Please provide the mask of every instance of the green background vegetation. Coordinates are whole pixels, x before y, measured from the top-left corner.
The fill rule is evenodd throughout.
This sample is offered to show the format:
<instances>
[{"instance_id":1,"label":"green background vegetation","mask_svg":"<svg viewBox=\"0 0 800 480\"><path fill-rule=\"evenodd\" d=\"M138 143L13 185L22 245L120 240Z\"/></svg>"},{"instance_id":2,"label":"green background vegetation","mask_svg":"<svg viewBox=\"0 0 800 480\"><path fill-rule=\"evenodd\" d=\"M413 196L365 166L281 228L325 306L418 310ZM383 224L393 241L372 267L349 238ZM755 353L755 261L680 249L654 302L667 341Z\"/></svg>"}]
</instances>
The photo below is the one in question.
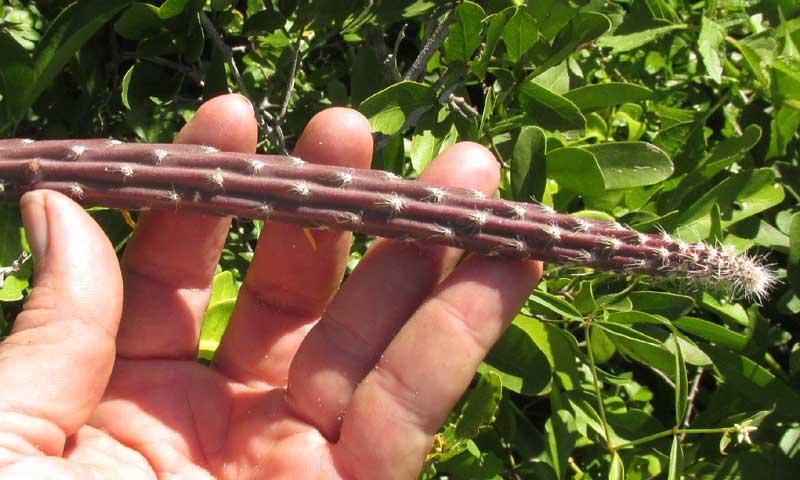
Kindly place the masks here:
<instances>
[{"instance_id":1,"label":"green background vegetation","mask_svg":"<svg viewBox=\"0 0 800 480\"><path fill-rule=\"evenodd\" d=\"M247 95L258 109L262 152L289 151L311 115L331 105L356 107L370 119L377 143L373 166L413 178L443 149L458 141L477 141L492 149L503 167L502 197L543 202L561 211L620 221L644 232L667 230L687 241L706 241L763 256L773 264L781 283L759 304L727 298L724 293L690 290L679 282L547 266L545 278L488 358L434 443L422 477L470 479L515 478L794 478L800 470L800 351L798 319L800 308L800 173L797 132L800 121L800 8L793 0L630 0L626 1L494 0L471 2L316 0L167 0L148 3L123 0L35 1L0 1L0 135L37 138L114 137L125 141L168 142L204 100L232 90ZM228 319L262 223L239 220L231 231L202 334L201 357L210 358ZM0 207L0 264L9 265L25 247L16 206ZM6 332L29 288L30 265L0 288L0 318ZM120 250L131 231L116 210L91 210ZM350 259L354 268L371 239L359 236Z\"/></svg>"}]
</instances>

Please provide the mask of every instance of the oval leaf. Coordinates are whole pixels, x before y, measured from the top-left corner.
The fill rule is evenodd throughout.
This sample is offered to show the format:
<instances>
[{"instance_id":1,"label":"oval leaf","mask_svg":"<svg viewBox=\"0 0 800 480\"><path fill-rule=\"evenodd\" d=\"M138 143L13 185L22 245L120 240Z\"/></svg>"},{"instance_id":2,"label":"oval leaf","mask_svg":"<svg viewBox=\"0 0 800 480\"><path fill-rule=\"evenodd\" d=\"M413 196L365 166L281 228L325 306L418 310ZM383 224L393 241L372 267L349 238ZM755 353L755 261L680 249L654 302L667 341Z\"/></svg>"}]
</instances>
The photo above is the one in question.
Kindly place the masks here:
<instances>
[{"instance_id":1,"label":"oval leaf","mask_svg":"<svg viewBox=\"0 0 800 480\"><path fill-rule=\"evenodd\" d=\"M157 33L161 30L163 24L159 14L159 9L151 4L143 3L134 3L121 15L114 28L119 35L130 40L139 40Z\"/></svg>"},{"instance_id":2,"label":"oval leaf","mask_svg":"<svg viewBox=\"0 0 800 480\"><path fill-rule=\"evenodd\" d=\"M615 142L587 146L583 148L592 153L596 158L604 177L606 190L610 190L631 188L656 184L670 177L674 171L674 167L668 156L659 148L651 144L643 142Z\"/></svg>"},{"instance_id":3,"label":"oval leaf","mask_svg":"<svg viewBox=\"0 0 800 480\"><path fill-rule=\"evenodd\" d=\"M502 397L502 384L500 376L496 372L488 371L480 377L477 385L469 392L455 427L455 433L458 438L473 438L478 435L480 427L486 426L492 423L500 401Z\"/></svg>"},{"instance_id":4,"label":"oval leaf","mask_svg":"<svg viewBox=\"0 0 800 480\"><path fill-rule=\"evenodd\" d=\"M549 385L551 378L551 370L549 361L531 336L523 329L513 323L491 350L479 368L479 372L484 373L493 371L500 376L503 386L514 392L531 396L542 393Z\"/></svg>"},{"instance_id":5,"label":"oval leaf","mask_svg":"<svg viewBox=\"0 0 800 480\"><path fill-rule=\"evenodd\" d=\"M512 62L518 61L538 42L538 30L536 20L525 9L519 8L511 19L505 25L502 32L502 40L506 47L506 51L509 58Z\"/></svg>"},{"instance_id":6,"label":"oval leaf","mask_svg":"<svg viewBox=\"0 0 800 480\"><path fill-rule=\"evenodd\" d=\"M527 201L532 198L542 199L544 192L547 175L545 154L547 142L544 131L538 127L527 126L522 128L514 146L511 163L511 185L514 198L519 201Z\"/></svg>"},{"instance_id":7,"label":"oval leaf","mask_svg":"<svg viewBox=\"0 0 800 480\"><path fill-rule=\"evenodd\" d=\"M420 115L424 111L432 107L435 101L435 92L431 86L411 81L404 81L395 84L371 96L363 101L358 110L366 116L370 123L372 130L387 135L392 135L401 131L412 115Z\"/></svg>"},{"instance_id":8,"label":"oval leaf","mask_svg":"<svg viewBox=\"0 0 800 480\"><path fill-rule=\"evenodd\" d=\"M651 98L653 91L645 87L633 84L632 83L608 83L584 86L571 90L563 95L570 100L581 110L585 112L630 102L638 102Z\"/></svg>"},{"instance_id":9,"label":"oval leaf","mask_svg":"<svg viewBox=\"0 0 800 480\"><path fill-rule=\"evenodd\" d=\"M449 34L445 44L445 51L449 60L467 62L471 57L473 53L480 45L482 41L482 21L485 13L482 7L475 3L471 2L464 2L454 10L455 22L451 25Z\"/></svg>"},{"instance_id":10,"label":"oval leaf","mask_svg":"<svg viewBox=\"0 0 800 480\"><path fill-rule=\"evenodd\" d=\"M784 198L784 191L781 185L776 183L774 170L767 168L743 171L724 180L698 200L683 210L670 224L681 239L688 241L698 241L707 238L710 232L711 225L710 210L717 203L721 209L722 227L726 228L738 222L780 203Z\"/></svg>"},{"instance_id":11,"label":"oval leaf","mask_svg":"<svg viewBox=\"0 0 800 480\"><path fill-rule=\"evenodd\" d=\"M555 93L540 85L531 81L522 85L519 90L519 101L530 122L549 130L583 130L586 126L586 120L576 105L564 97Z\"/></svg>"},{"instance_id":12,"label":"oval leaf","mask_svg":"<svg viewBox=\"0 0 800 480\"><path fill-rule=\"evenodd\" d=\"M572 147L564 147L549 152L546 157L546 165L547 177L553 179L561 186L580 194L592 196L605 194L605 179L595 156L585 149Z\"/></svg>"}]
</instances>

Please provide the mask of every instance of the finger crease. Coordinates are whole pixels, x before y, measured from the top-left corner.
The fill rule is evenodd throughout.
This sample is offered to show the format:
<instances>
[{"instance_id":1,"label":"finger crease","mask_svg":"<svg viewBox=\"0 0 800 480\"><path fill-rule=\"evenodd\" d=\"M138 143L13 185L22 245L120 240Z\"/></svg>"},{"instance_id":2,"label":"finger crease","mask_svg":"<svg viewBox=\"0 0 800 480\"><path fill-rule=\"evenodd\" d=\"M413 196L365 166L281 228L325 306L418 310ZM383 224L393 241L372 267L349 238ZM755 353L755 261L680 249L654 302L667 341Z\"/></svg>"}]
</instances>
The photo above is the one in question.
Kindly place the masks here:
<instances>
[{"instance_id":1,"label":"finger crease","mask_svg":"<svg viewBox=\"0 0 800 480\"><path fill-rule=\"evenodd\" d=\"M245 282L243 286L244 294L248 295L259 308L267 310L271 310L286 316L308 321L318 319L322 313L320 308L309 307L303 305L313 305L314 302L295 293L277 286L271 285L264 286L258 289Z\"/></svg>"},{"instance_id":2,"label":"finger crease","mask_svg":"<svg viewBox=\"0 0 800 480\"><path fill-rule=\"evenodd\" d=\"M435 316L436 319L442 322L454 324L457 330L465 334L468 340L479 347L480 351L488 351L492 345L487 343L483 338L480 331L476 329L464 311L450 301L440 296L435 296L430 299L428 308L441 311L440 314Z\"/></svg>"}]
</instances>

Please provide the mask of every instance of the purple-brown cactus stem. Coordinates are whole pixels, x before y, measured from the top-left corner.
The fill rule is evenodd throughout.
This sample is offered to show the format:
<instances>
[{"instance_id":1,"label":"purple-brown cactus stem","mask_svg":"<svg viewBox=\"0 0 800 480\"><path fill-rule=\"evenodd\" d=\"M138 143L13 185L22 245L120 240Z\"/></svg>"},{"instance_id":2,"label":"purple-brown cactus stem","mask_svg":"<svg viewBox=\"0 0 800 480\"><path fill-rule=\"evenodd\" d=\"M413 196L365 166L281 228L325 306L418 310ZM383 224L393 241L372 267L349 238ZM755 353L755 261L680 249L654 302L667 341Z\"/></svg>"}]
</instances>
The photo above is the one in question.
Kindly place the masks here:
<instances>
[{"instance_id":1,"label":"purple-brown cactus stem","mask_svg":"<svg viewBox=\"0 0 800 480\"><path fill-rule=\"evenodd\" d=\"M613 222L591 220L557 213L547 206L488 198L474 190L441 187L403 179L387 172L315 165L294 157L221 152L207 146L160 144L130 144L104 139L44 141L13 139L0 141L0 189L7 200L14 200L29 190L45 188L63 192L82 204L140 210L154 208L192 211L295 223L310 227L342 229L385 237L437 242L485 254L532 258L557 264L680 279L697 288L722 290L734 297L762 298L775 281L773 276L760 260L702 243L688 243L676 240L666 233L656 235L638 232Z\"/></svg>"}]
</instances>

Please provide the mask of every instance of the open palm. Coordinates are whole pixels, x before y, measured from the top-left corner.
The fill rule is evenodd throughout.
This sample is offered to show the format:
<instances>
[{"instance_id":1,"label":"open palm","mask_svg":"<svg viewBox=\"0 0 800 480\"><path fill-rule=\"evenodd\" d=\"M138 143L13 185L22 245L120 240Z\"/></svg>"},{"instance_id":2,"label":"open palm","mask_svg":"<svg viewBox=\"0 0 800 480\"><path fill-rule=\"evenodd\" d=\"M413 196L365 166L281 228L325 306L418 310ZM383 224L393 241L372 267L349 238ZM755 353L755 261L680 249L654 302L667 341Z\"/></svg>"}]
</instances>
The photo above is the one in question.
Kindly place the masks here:
<instances>
[{"instance_id":1,"label":"open palm","mask_svg":"<svg viewBox=\"0 0 800 480\"><path fill-rule=\"evenodd\" d=\"M471 256L459 263L458 249L414 242L378 240L340 289L352 237L347 232L314 231L315 249L297 226L267 223L225 336L211 368L195 362L201 320L209 300L211 282L231 219L193 214L153 211L142 215L121 266L105 234L79 206L56 192L35 192L22 198L23 218L37 263L35 286L9 337L0 347L0 478L119 479L158 478L412 479L418 474L435 433L469 382L477 366L540 277L541 267L535 262ZM373 155L369 126L356 111L331 108L313 118L296 146L295 154L310 162L368 168ZM208 144L223 150L253 152L257 141L256 124L250 104L238 96L223 96L206 103L178 136L177 142ZM422 175L426 182L474 188L492 195L499 181L499 167L487 149L467 142L444 151Z\"/></svg>"}]
</instances>

